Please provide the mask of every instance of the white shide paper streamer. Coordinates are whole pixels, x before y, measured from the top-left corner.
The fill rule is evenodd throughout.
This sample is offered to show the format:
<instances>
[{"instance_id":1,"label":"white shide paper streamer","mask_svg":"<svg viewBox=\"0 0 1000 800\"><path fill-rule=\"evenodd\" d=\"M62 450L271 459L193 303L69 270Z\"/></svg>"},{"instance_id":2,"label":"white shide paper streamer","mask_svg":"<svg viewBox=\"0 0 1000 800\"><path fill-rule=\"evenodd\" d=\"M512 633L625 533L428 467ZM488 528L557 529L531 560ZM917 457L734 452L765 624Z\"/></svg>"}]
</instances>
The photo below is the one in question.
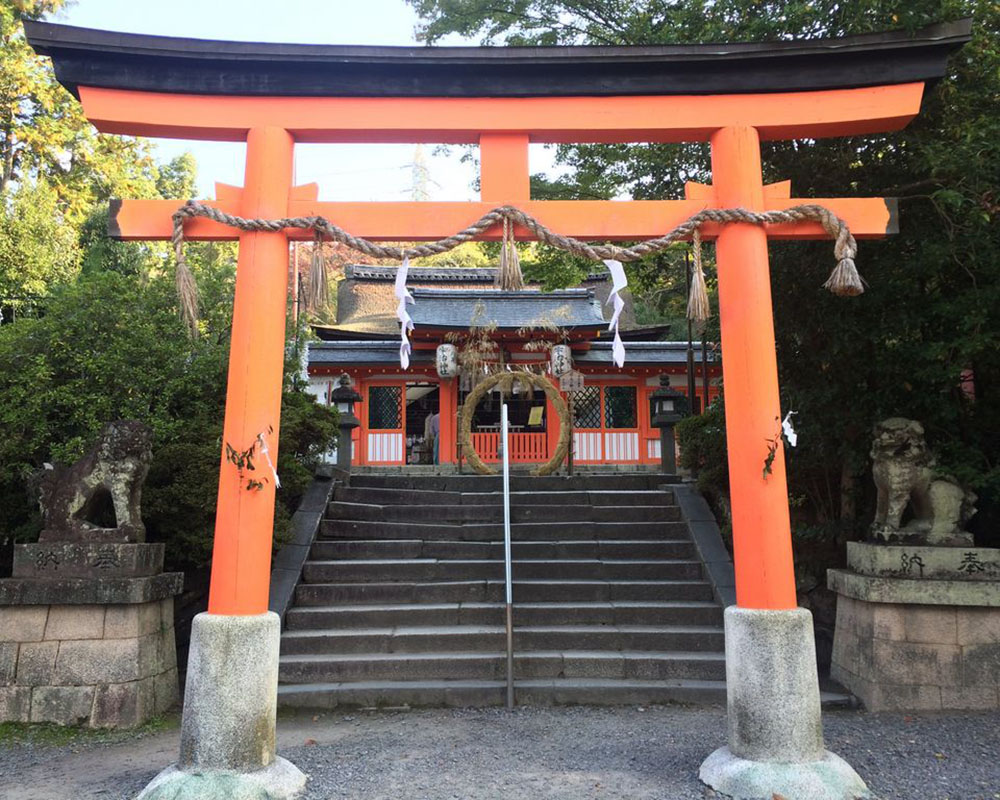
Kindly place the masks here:
<instances>
[{"instance_id":1,"label":"white shide paper streamer","mask_svg":"<svg viewBox=\"0 0 1000 800\"><path fill-rule=\"evenodd\" d=\"M406 286L409 264L408 257L404 257L401 265L397 272L394 292L398 302L396 311L401 327L400 361L401 367L405 370L409 368L411 350L412 350L408 335L415 327L406 307L415 301Z\"/></svg>"},{"instance_id":2,"label":"white shide paper streamer","mask_svg":"<svg viewBox=\"0 0 1000 800\"><path fill-rule=\"evenodd\" d=\"M274 464L271 459L266 439L266 434L262 432L258 437L261 452L264 456L273 476L276 490L281 488L281 483Z\"/></svg>"},{"instance_id":3,"label":"white shide paper streamer","mask_svg":"<svg viewBox=\"0 0 1000 800\"><path fill-rule=\"evenodd\" d=\"M786 415L781 424L786 439L791 447L796 447L797 443L797 433L792 424L791 417L798 413L790 410Z\"/></svg>"},{"instance_id":4,"label":"white shide paper streamer","mask_svg":"<svg viewBox=\"0 0 1000 800\"><path fill-rule=\"evenodd\" d=\"M627 279L621 261L608 259L604 261L613 279L613 285L607 302L613 302L614 311L608 327L609 331L614 330L614 338L612 350L614 362L619 368L623 367L625 360L625 349L619 333L619 317L625 305L623 298L619 294L621 290L627 287Z\"/></svg>"}]
</instances>

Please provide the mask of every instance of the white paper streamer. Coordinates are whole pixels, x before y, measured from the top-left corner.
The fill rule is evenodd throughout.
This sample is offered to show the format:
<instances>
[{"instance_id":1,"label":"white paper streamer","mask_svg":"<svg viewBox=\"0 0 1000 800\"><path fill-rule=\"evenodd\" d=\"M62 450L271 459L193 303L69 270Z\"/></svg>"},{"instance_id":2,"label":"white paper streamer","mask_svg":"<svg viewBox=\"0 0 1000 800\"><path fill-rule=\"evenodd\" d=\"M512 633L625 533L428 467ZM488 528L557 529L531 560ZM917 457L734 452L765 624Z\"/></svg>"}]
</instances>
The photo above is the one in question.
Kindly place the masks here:
<instances>
[{"instance_id":1,"label":"white paper streamer","mask_svg":"<svg viewBox=\"0 0 1000 800\"><path fill-rule=\"evenodd\" d=\"M627 278L621 262L609 259L604 261L611 274L613 281L613 285L607 302L613 302L614 311L608 327L609 331L614 330L614 338L612 350L614 362L619 368L624 367L625 357L625 349L619 333L619 319L625 303L619 292L627 287Z\"/></svg>"},{"instance_id":2,"label":"white paper streamer","mask_svg":"<svg viewBox=\"0 0 1000 800\"><path fill-rule=\"evenodd\" d=\"M794 428L791 421L791 417L798 413L793 411L789 411L782 422L782 428L786 439L791 447L796 447L797 443L797 433Z\"/></svg>"},{"instance_id":3,"label":"white paper streamer","mask_svg":"<svg viewBox=\"0 0 1000 800\"><path fill-rule=\"evenodd\" d=\"M262 433L258 435L258 440L260 444L260 451L264 456L267 463L271 470L274 480L276 489L281 489L281 484L275 466L272 461L267 444L265 434Z\"/></svg>"},{"instance_id":4,"label":"white paper streamer","mask_svg":"<svg viewBox=\"0 0 1000 800\"><path fill-rule=\"evenodd\" d=\"M415 302L406 287L409 264L408 257L404 257L402 263L397 272L394 292L398 302L396 311L401 327L400 362L401 366L404 370L409 368L411 349L408 333L415 328L406 306Z\"/></svg>"}]
</instances>

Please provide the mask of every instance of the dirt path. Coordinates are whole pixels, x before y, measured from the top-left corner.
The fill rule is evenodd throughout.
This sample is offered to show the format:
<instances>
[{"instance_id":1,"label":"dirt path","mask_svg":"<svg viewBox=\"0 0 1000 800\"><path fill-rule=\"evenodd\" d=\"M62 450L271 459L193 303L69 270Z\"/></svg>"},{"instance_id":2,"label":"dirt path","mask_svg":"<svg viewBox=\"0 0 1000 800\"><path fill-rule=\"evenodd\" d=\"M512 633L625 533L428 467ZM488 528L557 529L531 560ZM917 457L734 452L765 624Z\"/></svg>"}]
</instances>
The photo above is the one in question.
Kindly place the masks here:
<instances>
[{"instance_id":1,"label":"dirt path","mask_svg":"<svg viewBox=\"0 0 1000 800\"><path fill-rule=\"evenodd\" d=\"M304 799L361 798L368 800L701 800L716 796L696 780L700 761L725 740L725 716L721 710L672 707L584 708L523 708L510 715L500 710L426 710L405 712L303 714L279 718L279 750L311 776ZM827 746L851 761L881 800L1000 800L1000 713L911 716L837 712L824 715ZM31 735L19 743L9 729L0 739L0 797L12 800L131 800L153 775L176 758L179 736L176 717L155 730L131 734Z\"/></svg>"}]
</instances>

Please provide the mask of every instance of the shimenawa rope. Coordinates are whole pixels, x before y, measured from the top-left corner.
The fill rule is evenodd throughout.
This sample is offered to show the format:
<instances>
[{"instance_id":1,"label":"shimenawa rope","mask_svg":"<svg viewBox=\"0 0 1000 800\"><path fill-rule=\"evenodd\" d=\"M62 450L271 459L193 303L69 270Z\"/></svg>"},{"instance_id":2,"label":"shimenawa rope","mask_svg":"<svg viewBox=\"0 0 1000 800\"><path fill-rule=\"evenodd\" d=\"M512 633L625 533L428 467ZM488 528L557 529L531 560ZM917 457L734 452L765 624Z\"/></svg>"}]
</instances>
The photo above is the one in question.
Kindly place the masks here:
<instances>
[{"instance_id":1,"label":"shimenawa rope","mask_svg":"<svg viewBox=\"0 0 1000 800\"><path fill-rule=\"evenodd\" d=\"M371 257L387 259L424 257L444 253L474 239L496 224L501 224L505 232L503 240L501 274L516 268L507 249L515 252L512 230L515 224L526 228L541 242L578 256L597 261L608 259L632 261L663 251L677 240L692 238L695 251L695 277L692 283L687 314L693 319L704 320L708 316L709 306L701 259L700 227L707 222L722 224L739 223L770 225L816 220L834 241L834 253L838 263L823 287L835 294L848 297L861 294L865 289L855 266L857 244L846 223L825 207L814 204L804 204L783 210L753 212L742 208L701 210L662 236L638 242L630 247L592 244L552 231L526 212L512 206L501 206L493 209L465 228L448 237L402 249L357 237L323 217L315 216L273 219L245 219L190 199L174 213L172 241L177 262L177 283L182 314L193 330L197 330L197 288L184 258L184 220L199 216L244 231L279 232L288 228L312 229L319 241L326 237Z\"/></svg>"}]
</instances>

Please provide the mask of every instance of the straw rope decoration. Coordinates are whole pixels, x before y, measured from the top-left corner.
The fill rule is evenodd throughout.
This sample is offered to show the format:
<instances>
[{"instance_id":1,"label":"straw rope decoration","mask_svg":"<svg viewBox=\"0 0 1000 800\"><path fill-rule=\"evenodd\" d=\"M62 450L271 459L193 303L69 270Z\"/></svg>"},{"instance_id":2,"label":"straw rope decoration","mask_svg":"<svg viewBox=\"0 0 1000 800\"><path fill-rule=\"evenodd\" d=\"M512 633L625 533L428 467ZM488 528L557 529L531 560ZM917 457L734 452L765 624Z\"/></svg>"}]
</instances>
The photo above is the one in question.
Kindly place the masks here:
<instances>
[{"instance_id":1,"label":"straw rope decoration","mask_svg":"<svg viewBox=\"0 0 1000 800\"><path fill-rule=\"evenodd\" d=\"M609 244L592 244L552 231L526 212L512 206L501 206L493 209L465 228L440 240L416 244L405 249L376 243L354 235L321 216L268 219L245 219L191 199L174 213L172 241L177 262L176 278L182 315L194 334L197 330L198 301L195 281L184 259L184 221L190 218L201 217L244 231L277 232L290 228L313 230L318 242L327 238L371 257L383 259L416 258L445 253L477 237L498 223L504 228L501 271L506 264L507 272L519 271L512 227L519 225L529 230L539 241L577 256L595 260L635 261L664 250L678 240L693 240L696 277L692 282L688 308L688 317L701 321L708 317L709 305L701 262L701 226L707 223L748 223L762 226L807 221L817 221L834 241L834 253L837 264L823 287L840 296L855 296L864 292L864 286L855 265L857 244L846 223L827 208L814 204L802 204L783 210L753 212L742 208L722 209L705 209L696 213L663 235L625 247Z\"/></svg>"},{"instance_id":2,"label":"straw rope decoration","mask_svg":"<svg viewBox=\"0 0 1000 800\"><path fill-rule=\"evenodd\" d=\"M329 285L323 249L323 238L315 232L310 264L306 302L307 310L315 313L323 308L329 300Z\"/></svg>"}]
</instances>

